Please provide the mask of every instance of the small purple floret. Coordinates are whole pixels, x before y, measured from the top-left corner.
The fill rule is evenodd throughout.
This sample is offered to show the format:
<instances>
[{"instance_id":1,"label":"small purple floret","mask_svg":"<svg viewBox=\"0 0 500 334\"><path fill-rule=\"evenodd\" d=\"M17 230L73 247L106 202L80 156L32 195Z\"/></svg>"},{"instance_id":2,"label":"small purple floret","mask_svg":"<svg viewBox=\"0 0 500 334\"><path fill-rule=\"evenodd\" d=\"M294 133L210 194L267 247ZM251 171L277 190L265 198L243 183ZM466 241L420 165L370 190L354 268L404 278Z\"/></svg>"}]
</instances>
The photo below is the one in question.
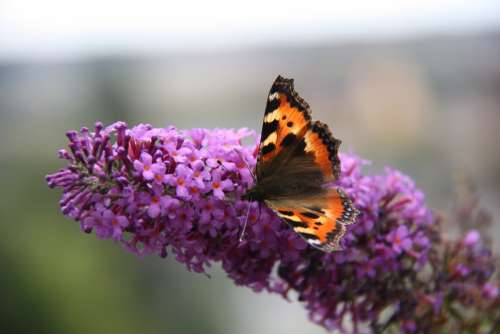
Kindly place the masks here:
<instances>
[{"instance_id":1,"label":"small purple floret","mask_svg":"<svg viewBox=\"0 0 500 334\"><path fill-rule=\"evenodd\" d=\"M471 247L477 244L480 239L480 235L478 231L476 230L472 230L468 232L467 233L464 238L463 241L466 246Z\"/></svg>"}]
</instances>

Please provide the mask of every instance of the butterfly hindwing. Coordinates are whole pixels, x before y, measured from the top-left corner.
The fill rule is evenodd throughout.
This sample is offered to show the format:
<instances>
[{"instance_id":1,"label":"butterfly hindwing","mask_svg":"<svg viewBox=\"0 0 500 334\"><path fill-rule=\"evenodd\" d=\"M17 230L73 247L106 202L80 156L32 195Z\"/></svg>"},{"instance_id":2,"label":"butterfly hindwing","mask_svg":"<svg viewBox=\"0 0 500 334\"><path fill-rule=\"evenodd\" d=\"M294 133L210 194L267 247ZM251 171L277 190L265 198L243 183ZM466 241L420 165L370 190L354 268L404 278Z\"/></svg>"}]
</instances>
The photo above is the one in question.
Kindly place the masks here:
<instances>
[{"instance_id":1,"label":"butterfly hindwing","mask_svg":"<svg viewBox=\"0 0 500 334\"><path fill-rule=\"evenodd\" d=\"M293 229L297 233L313 246L324 251L341 250L340 241L346 230L345 226L354 222L359 212L353 207L352 203L341 189L328 189L322 194L300 200L271 201L269 204L281 218L289 224Z\"/></svg>"},{"instance_id":2,"label":"butterfly hindwing","mask_svg":"<svg viewBox=\"0 0 500 334\"><path fill-rule=\"evenodd\" d=\"M307 242L314 247L324 251L328 251L341 250L340 241L344 235L346 230L345 226L329 218L322 214L314 213L308 211L304 208L295 208L298 210L292 211L292 208L282 207L278 213L279 216L292 227L294 231L307 241Z\"/></svg>"},{"instance_id":3,"label":"butterfly hindwing","mask_svg":"<svg viewBox=\"0 0 500 334\"><path fill-rule=\"evenodd\" d=\"M329 191L327 197L327 205L325 209L324 208L325 213L329 218L334 219L344 225L349 225L355 223L356 219L359 214L359 212L354 206L351 200L347 195L342 188L337 188Z\"/></svg>"}]
</instances>

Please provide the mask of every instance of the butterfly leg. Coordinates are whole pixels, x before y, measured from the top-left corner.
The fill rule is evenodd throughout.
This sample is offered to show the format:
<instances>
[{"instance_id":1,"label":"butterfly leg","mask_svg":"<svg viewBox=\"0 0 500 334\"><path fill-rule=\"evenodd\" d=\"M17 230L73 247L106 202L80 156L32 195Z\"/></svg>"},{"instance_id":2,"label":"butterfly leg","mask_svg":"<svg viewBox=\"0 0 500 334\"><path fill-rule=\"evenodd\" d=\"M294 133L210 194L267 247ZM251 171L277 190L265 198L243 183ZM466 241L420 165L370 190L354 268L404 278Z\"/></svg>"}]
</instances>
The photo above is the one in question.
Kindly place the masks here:
<instances>
[{"instance_id":1,"label":"butterfly leg","mask_svg":"<svg viewBox=\"0 0 500 334\"><path fill-rule=\"evenodd\" d=\"M248 205L246 214L243 228L239 238L239 242L242 242L244 240L244 236L248 222L249 213L251 208L252 203L250 202Z\"/></svg>"}]
</instances>

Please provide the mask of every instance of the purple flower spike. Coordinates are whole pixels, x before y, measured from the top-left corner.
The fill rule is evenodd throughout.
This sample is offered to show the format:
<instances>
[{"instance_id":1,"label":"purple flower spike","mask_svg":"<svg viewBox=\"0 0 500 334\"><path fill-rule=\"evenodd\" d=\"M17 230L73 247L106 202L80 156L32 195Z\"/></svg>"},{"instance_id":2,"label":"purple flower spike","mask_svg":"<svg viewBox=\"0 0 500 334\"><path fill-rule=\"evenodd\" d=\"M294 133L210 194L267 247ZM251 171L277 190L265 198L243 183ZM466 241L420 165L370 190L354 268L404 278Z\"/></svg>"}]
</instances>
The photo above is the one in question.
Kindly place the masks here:
<instances>
[{"instance_id":1,"label":"purple flower spike","mask_svg":"<svg viewBox=\"0 0 500 334\"><path fill-rule=\"evenodd\" d=\"M256 164L256 144L242 145L246 137L257 139L257 135L250 130L198 129L179 131L172 127L156 129L145 123L129 129L122 121L106 127L97 122L94 131L84 128L79 132L68 131L69 149L59 151L59 157L65 161L66 167L46 177L49 187L62 188L61 211L69 218L78 222L85 233L94 232L99 238L115 240L140 256L153 253L163 257L170 253L190 271L205 272L213 263L219 263L235 284L247 286L256 292L267 291L286 297L295 296L305 307L311 320L329 330L345 333L382 333L388 332L423 333L496 332L500 310L499 282L495 272L495 259L478 227L470 226L465 236L455 241L446 240L440 232L440 220L432 215L425 203L424 196L410 177L388 167L382 174L366 175L361 168L370 163L352 154L340 154L341 174L336 184L344 189L360 212L357 223L349 227L342 241L344 251L325 253L311 247L262 203L248 203L240 198L254 182L250 171ZM240 237L245 222L248 226L241 242Z\"/></svg>"}]
</instances>

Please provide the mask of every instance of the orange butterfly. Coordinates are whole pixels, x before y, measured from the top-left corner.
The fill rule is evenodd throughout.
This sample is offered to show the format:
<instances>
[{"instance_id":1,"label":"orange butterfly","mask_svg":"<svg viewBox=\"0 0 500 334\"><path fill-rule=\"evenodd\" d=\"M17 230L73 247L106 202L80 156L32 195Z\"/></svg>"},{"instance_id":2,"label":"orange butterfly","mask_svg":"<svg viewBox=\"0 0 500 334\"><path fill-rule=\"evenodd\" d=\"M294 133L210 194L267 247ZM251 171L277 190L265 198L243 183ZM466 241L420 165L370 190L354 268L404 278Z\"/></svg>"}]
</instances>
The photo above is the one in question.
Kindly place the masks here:
<instances>
[{"instance_id":1,"label":"orange butterfly","mask_svg":"<svg viewBox=\"0 0 500 334\"><path fill-rule=\"evenodd\" d=\"M310 107L293 89L293 79L288 79L278 76L272 86L267 101L263 122L258 160L255 172L257 184L241 198L248 200L263 202L274 211L311 245L323 251L328 252L341 249L339 242L346 230L345 226L354 223L359 212L353 206L352 202L341 188L329 188L327 184L338 179L340 172L340 161L338 157L338 149L341 141L333 137L327 125L318 121L312 121Z\"/></svg>"}]
</instances>

